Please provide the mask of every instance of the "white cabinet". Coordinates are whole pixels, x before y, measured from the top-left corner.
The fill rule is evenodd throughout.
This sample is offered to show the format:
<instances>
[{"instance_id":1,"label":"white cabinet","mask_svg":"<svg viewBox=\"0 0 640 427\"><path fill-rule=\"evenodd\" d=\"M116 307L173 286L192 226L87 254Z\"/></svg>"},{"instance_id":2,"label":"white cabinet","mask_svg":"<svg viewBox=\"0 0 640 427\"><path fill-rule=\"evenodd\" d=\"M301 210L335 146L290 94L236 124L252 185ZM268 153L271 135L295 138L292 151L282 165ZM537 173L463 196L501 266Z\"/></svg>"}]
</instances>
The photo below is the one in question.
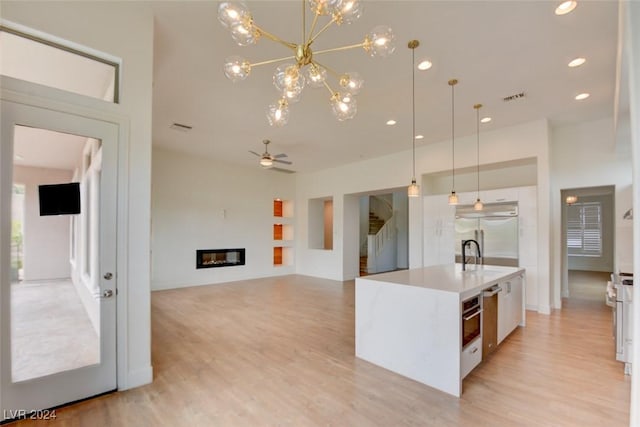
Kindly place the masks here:
<instances>
[{"instance_id":1,"label":"white cabinet","mask_svg":"<svg viewBox=\"0 0 640 427\"><path fill-rule=\"evenodd\" d=\"M424 253L423 266L429 266L454 263L455 252L455 206L448 205L448 195L424 196L424 206L423 210L424 214Z\"/></svg>"},{"instance_id":2,"label":"white cabinet","mask_svg":"<svg viewBox=\"0 0 640 427\"><path fill-rule=\"evenodd\" d=\"M461 379L467 376L471 371L475 367L481 362L482 358L482 338L481 336L476 339L470 343L462 350L461 355Z\"/></svg>"},{"instance_id":3,"label":"white cabinet","mask_svg":"<svg viewBox=\"0 0 640 427\"><path fill-rule=\"evenodd\" d=\"M498 295L498 345L519 325L523 323L523 276L518 276L498 284L502 290Z\"/></svg>"}]
</instances>

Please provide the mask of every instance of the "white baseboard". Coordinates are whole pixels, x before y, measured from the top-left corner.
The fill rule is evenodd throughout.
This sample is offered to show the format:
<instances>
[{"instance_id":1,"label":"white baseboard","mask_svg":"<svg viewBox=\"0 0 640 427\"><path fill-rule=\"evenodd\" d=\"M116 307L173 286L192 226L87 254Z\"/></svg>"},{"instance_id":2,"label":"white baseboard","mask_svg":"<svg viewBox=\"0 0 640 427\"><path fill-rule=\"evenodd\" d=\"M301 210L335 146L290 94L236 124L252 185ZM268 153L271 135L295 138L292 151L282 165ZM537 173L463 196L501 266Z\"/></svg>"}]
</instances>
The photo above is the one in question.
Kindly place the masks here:
<instances>
[{"instance_id":1,"label":"white baseboard","mask_svg":"<svg viewBox=\"0 0 640 427\"><path fill-rule=\"evenodd\" d=\"M538 312L542 314L550 315L551 313L551 306L549 305L540 306L539 304L538 308Z\"/></svg>"}]
</instances>

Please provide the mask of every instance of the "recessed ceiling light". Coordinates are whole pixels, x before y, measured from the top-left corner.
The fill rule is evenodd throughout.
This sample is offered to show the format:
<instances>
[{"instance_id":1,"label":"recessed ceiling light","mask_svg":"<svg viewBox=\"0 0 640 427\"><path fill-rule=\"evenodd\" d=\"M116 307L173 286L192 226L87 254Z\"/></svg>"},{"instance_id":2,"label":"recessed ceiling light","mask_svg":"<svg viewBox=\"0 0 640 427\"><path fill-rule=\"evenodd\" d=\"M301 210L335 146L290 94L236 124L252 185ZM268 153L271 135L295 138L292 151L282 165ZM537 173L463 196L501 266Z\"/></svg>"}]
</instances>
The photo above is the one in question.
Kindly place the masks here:
<instances>
[{"instance_id":1,"label":"recessed ceiling light","mask_svg":"<svg viewBox=\"0 0 640 427\"><path fill-rule=\"evenodd\" d=\"M574 68L572 67L577 67L583 65L586 61L586 59L582 57L579 57L572 60L568 63L568 66Z\"/></svg>"},{"instance_id":2,"label":"recessed ceiling light","mask_svg":"<svg viewBox=\"0 0 640 427\"><path fill-rule=\"evenodd\" d=\"M395 125L397 122L395 120L391 119L387 121L386 124L390 126Z\"/></svg>"},{"instance_id":3,"label":"recessed ceiling light","mask_svg":"<svg viewBox=\"0 0 640 427\"><path fill-rule=\"evenodd\" d=\"M573 0L569 0L561 3L555 10L555 14L558 15L564 15L569 13L574 10L577 5L577 1Z\"/></svg>"},{"instance_id":4,"label":"recessed ceiling light","mask_svg":"<svg viewBox=\"0 0 640 427\"><path fill-rule=\"evenodd\" d=\"M576 101L577 100L583 100L589 97L591 95L588 93L582 93L575 96Z\"/></svg>"},{"instance_id":5,"label":"recessed ceiling light","mask_svg":"<svg viewBox=\"0 0 640 427\"><path fill-rule=\"evenodd\" d=\"M418 64L417 68L422 71L430 69L432 66L433 65L431 61L427 60L423 60Z\"/></svg>"},{"instance_id":6,"label":"recessed ceiling light","mask_svg":"<svg viewBox=\"0 0 640 427\"><path fill-rule=\"evenodd\" d=\"M415 138L417 140L423 139L424 137L423 135L419 134L420 135L416 135Z\"/></svg>"},{"instance_id":7,"label":"recessed ceiling light","mask_svg":"<svg viewBox=\"0 0 640 427\"><path fill-rule=\"evenodd\" d=\"M485 117L480 120L481 123L487 123L491 122L492 118L490 117Z\"/></svg>"}]
</instances>

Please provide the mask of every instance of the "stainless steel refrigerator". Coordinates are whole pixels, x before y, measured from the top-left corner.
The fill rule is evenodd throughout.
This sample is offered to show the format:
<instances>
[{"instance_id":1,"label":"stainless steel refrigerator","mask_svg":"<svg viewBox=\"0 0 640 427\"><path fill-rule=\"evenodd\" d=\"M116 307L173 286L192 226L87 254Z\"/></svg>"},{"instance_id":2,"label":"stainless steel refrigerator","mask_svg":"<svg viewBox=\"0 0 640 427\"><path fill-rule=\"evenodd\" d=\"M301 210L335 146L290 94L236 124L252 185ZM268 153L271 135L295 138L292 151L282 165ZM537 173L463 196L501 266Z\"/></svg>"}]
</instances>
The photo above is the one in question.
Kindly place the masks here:
<instances>
[{"instance_id":1,"label":"stainless steel refrigerator","mask_svg":"<svg viewBox=\"0 0 640 427\"><path fill-rule=\"evenodd\" d=\"M481 263L489 265L518 266L518 202L508 203L485 204L483 211L474 211L472 206L456 206L455 230L456 240L456 262L461 262L461 242L470 238L478 241L481 251ZM471 250L471 256L475 255L475 250Z\"/></svg>"}]
</instances>

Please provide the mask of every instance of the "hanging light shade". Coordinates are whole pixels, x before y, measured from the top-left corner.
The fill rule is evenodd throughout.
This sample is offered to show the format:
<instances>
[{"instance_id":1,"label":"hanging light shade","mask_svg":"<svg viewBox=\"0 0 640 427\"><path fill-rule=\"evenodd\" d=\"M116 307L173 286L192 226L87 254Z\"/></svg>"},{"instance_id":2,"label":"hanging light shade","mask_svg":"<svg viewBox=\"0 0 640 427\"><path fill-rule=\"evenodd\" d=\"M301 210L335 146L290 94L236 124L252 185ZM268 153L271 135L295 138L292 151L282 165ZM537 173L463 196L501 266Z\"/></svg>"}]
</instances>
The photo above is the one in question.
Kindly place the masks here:
<instances>
[{"instance_id":1,"label":"hanging light shade","mask_svg":"<svg viewBox=\"0 0 640 427\"><path fill-rule=\"evenodd\" d=\"M452 190L450 196L449 194L448 203L450 205L457 205L459 201L457 195L455 191L455 147L454 128L455 130L454 121L455 115L454 86L458 83L458 79L452 79L447 82L451 87L451 123L452 145Z\"/></svg>"},{"instance_id":2,"label":"hanging light shade","mask_svg":"<svg viewBox=\"0 0 640 427\"><path fill-rule=\"evenodd\" d=\"M480 183L479 176L480 178L479 165L479 132L480 118L479 114L482 104L477 104L472 108L476 109L477 123L477 199L474 205L473 209L476 211L482 211L484 207L482 202L481 202L479 190L480 188Z\"/></svg>"},{"instance_id":3,"label":"hanging light shade","mask_svg":"<svg viewBox=\"0 0 640 427\"><path fill-rule=\"evenodd\" d=\"M412 163L413 167L412 172L412 180L410 185L408 188L408 197L418 197L420 193L420 189L416 181L415 162L415 92L415 50L419 45L419 40L412 40L408 43L408 47L411 49L412 55L412 133L411 137L412 145Z\"/></svg>"}]
</instances>

